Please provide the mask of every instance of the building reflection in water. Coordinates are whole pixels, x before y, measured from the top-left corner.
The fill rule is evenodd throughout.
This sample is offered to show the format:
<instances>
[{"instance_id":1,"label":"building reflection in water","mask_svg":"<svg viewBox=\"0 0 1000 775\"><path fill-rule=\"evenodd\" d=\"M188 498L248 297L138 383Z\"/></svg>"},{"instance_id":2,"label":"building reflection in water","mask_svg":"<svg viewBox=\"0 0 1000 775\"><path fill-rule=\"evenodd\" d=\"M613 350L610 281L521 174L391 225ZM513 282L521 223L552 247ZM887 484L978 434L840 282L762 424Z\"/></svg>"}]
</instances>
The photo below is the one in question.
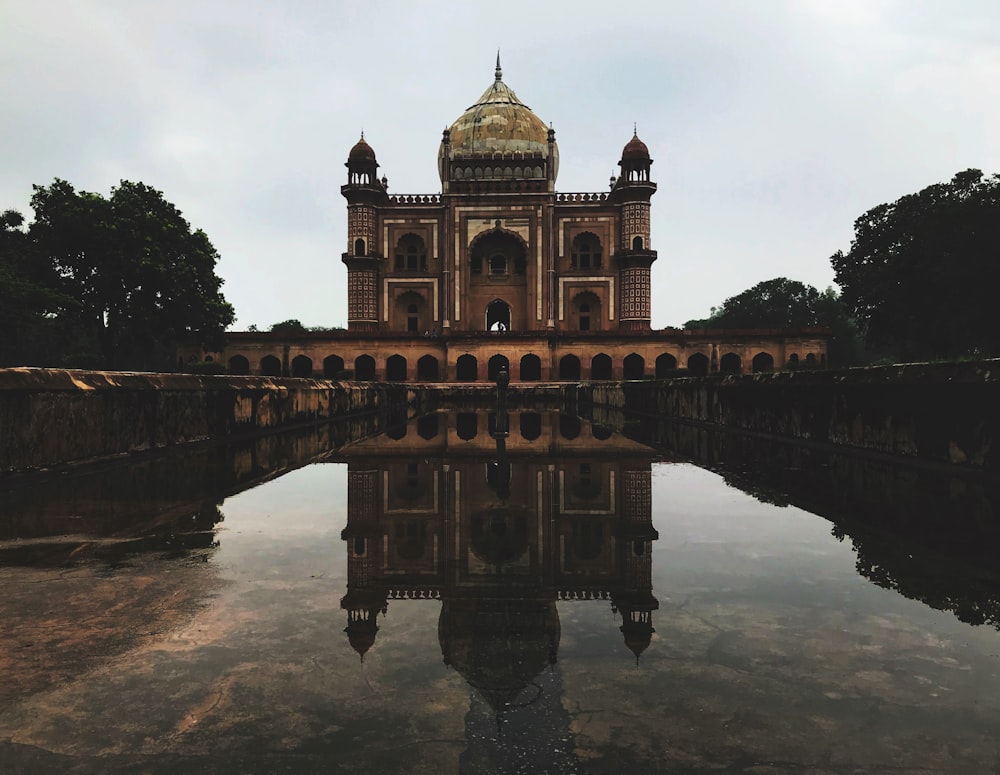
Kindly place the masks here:
<instances>
[{"instance_id":1,"label":"building reflection in water","mask_svg":"<svg viewBox=\"0 0 1000 775\"><path fill-rule=\"evenodd\" d=\"M560 636L557 600L609 606L619 617L621 636L636 660L650 644L657 601L651 590L651 551L657 535L651 520L651 450L590 423L555 413L520 413L510 417L510 437L495 433L496 415L488 412L433 414L387 435L356 444L348 451L348 523L342 534L348 554L348 591L340 603L347 615L346 635L362 659L378 639L379 619L396 600L432 599L441 601L438 630L442 658L475 689L466 726L472 756L474 738L501 747L504 727L517 734L519 750L535 749L524 737L545 732L544 749L557 758L560 747L551 735L561 727L561 681L556 665Z\"/></svg>"}]
</instances>

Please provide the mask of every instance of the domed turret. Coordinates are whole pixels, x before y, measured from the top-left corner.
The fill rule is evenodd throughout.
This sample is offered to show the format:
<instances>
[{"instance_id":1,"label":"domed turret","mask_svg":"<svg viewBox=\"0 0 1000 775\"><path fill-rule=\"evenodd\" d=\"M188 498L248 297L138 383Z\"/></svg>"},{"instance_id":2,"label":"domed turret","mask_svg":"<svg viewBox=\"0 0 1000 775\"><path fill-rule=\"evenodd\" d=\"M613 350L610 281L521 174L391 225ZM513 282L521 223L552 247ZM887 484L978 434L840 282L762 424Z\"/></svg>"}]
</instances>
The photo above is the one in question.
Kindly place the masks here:
<instances>
[{"instance_id":1,"label":"domed turret","mask_svg":"<svg viewBox=\"0 0 1000 775\"><path fill-rule=\"evenodd\" d=\"M379 165L376 159L375 153L371 146L365 141L363 131L360 140L351 148L345 165L348 169L349 177L349 183L371 185L377 183L377 169Z\"/></svg>"},{"instance_id":2,"label":"domed turret","mask_svg":"<svg viewBox=\"0 0 1000 775\"><path fill-rule=\"evenodd\" d=\"M648 149L645 143L639 139L635 132L633 137L625 146L622 153L622 160L633 160L651 162Z\"/></svg>"},{"instance_id":3,"label":"domed turret","mask_svg":"<svg viewBox=\"0 0 1000 775\"><path fill-rule=\"evenodd\" d=\"M617 182L618 186L636 182L648 183L650 179L650 168L653 161L650 157L648 148L644 142L638 138L637 133L634 127L633 138L624 146L619 164L621 168L621 174Z\"/></svg>"},{"instance_id":4,"label":"domed turret","mask_svg":"<svg viewBox=\"0 0 1000 775\"><path fill-rule=\"evenodd\" d=\"M446 131L440 152L442 158L447 148L448 160L493 160L495 154L504 154L504 158L519 161L548 159L551 147L553 180L558 167L558 150L554 140L554 133L503 81L498 55L494 82ZM541 164L518 164L521 174L506 174L498 172L486 175L481 167L479 177L541 177ZM443 181L445 165L441 165ZM464 177L460 171L454 178Z\"/></svg>"}]
</instances>

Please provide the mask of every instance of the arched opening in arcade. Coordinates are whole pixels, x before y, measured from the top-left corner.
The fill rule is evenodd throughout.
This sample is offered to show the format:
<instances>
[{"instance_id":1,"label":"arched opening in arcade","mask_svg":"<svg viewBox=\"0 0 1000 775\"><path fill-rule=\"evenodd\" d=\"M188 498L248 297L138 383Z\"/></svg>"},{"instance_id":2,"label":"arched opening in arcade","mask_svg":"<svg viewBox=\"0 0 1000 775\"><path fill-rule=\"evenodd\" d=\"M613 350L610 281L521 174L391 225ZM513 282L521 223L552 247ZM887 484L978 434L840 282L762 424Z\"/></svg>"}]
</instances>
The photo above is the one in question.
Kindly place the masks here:
<instances>
[{"instance_id":1,"label":"arched opening in arcade","mask_svg":"<svg viewBox=\"0 0 1000 775\"><path fill-rule=\"evenodd\" d=\"M405 381L407 378L407 363L406 358L398 354L394 354L387 359L386 364L386 379L389 381Z\"/></svg>"},{"instance_id":2,"label":"arched opening in arcade","mask_svg":"<svg viewBox=\"0 0 1000 775\"><path fill-rule=\"evenodd\" d=\"M428 354L418 359L417 364L417 379L421 380L430 381L439 379L439 362L437 358Z\"/></svg>"},{"instance_id":3,"label":"arched opening in arcade","mask_svg":"<svg viewBox=\"0 0 1000 775\"><path fill-rule=\"evenodd\" d=\"M359 238L355 240L354 247L354 256L366 256L365 242L363 239Z\"/></svg>"},{"instance_id":4,"label":"arched opening in arcade","mask_svg":"<svg viewBox=\"0 0 1000 775\"><path fill-rule=\"evenodd\" d=\"M760 352L753 357L752 362L752 373L768 373L774 371L774 358L768 352Z\"/></svg>"},{"instance_id":5,"label":"arched opening in arcade","mask_svg":"<svg viewBox=\"0 0 1000 775\"><path fill-rule=\"evenodd\" d=\"M643 379L645 375L645 361L643 357L636 353L631 353L624 358L623 365L623 379L628 380L634 380Z\"/></svg>"},{"instance_id":6,"label":"arched opening in arcade","mask_svg":"<svg viewBox=\"0 0 1000 775\"><path fill-rule=\"evenodd\" d=\"M604 353L599 353L592 358L591 365L591 380L612 380L612 360L610 356Z\"/></svg>"},{"instance_id":7,"label":"arched opening in arcade","mask_svg":"<svg viewBox=\"0 0 1000 775\"><path fill-rule=\"evenodd\" d=\"M687 359L687 369L692 376L707 376L709 372L710 361L708 356L702 353L694 353Z\"/></svg>"},{"instance_id":8,"label":"arched opening in arcade","mask_svg":"<svg viewBox=\"0 0 1000 775\"><path fill-rule=\"evenodd\" d=\"M233 355L228 362L228 369L230 374L235 375L250 375L250 365L249 361L245 356L239 355Z\"/></svg>"},{"instance_id":9,"label":"arched opening in arcade","mask_svg":"<svg viewBox=\"0 0 1000 775\"><path fill-rule=\"evenodd\" d=\"M376 365L375 360L371 355L364 354L357 357L354 362L355 378L361 381L374 381L376 378Z\"/></svg>"},{"instance_id":10,"label":"arched opening in arcade","mask_svg":"<svg viewBox=\"0 0 1000 775\"><path fill-rule=\"evenodd\" d=\"M396 246L395 253L395 270L399 272L425 272L427 268L427 251L423 238L410 232L401 237Z\"/></svg>"},{"instance_id":11,"label":"arched opening in arcade","mask_svg":"<svg viewBox=\"0 0 1000 775\"><path fill-rule=\"evenodd\" d=\"M281 376L282 369L281 360L273 355L266 355L260 361L260 373L262 376L277 377Z\"/></svg>"},{"instance_id":12,"label":"arched opening in arcade","mask_svg":"<svg viewBox=\"0 0 1000 775\"><path fill-rule=\"evenodd\" d=\"M519 416L519 425L521 437L528 441L533 441L537 439L541 436L542 421L539 413L532 412L530 413L521 413Z\"/></svg>"},{"instance_id":13,"label":"arched opening in arcade","mask_svg":"<svg viewBox=\"0 0 1000 775\"><path fill-rule=\"evenodd\" d=\"M583 232L574 237L571 246L570 268L583 270L600 269L602 265L602 247L599 238L591 232Z\"/></svg>"},{"instance_id":14,"label":"arched opening in arcade","mask_svg":"<svg viewBox=\"0 0 1000 775\"><path fill-rule=\"evenodd\" d=\"M407 291L396 297L393 307L392 318L390 325L393 330L411 333L429 332L431 328L430 314L426 300L423 295L415 291Z\"/></svg>"},{"instance_id":15,"label":"arched opening in arcade","mask_svg":"<svg viewBox=\"0 0 1000 775\"><path fill-rule=\"evenodd\" d=\"M473 382L478 380L478 362L475 356L468 354L464 354L459 356L456 362L456 381Z\"/></svg>"},{"instance_id":16,"label":"arched opening in arcade","mask_svg":"<svg viewBox=\"0 0 1000 775\"><path fill-rule=\"evenodd\" d=\"M799 361L799 355L796 353L794 353L789 356L787 366L788 369L794 371L798 369L800 364Z\"/></svg>"},{"instance_id":17,"label":"arched opening in arcade","mask_svg":"<svg viewBox=\"0 0 1000 775\"><path fill-rule=\"evenodd\" d=\"M486 330L496 333L502 333L511 330L511 306L501 299L495 299L486 307Z\"/></svg>"},{"instance_id":18,"label":"arched opening in arcade","mask_svg":"<svg viewBox=\"0 0 1000 775\"><path fill-rule=\"evenodd\" d=\"M458 413L456 417L456 433L459 438L466 441L470 441L476 437L478 433L478 416L476 413L468 412L466 413Z\"/></svg>"},{"instance_id":19,"label":"arched opening in arcade","mask_svg":"<svg viewBox=\"0 0 1000 775\"><path fill-rule=\"evenodd\" d=\"M591 430L592 436L596 439L601 441L609 439L613 432L605 426L597 424L591 424Z\"/></svg>"},{"instance_id":20,"label":"arched opening in arcade","mask_svg":"<svg viewBox=\"0 0 1000 775\"><path fill-rule=\"evenodd\" d=\"M331 379L340 377L345 369L345 364L344 359L337 355L330 355L323 359L323 374L325 378Z\"/></svg>"},{"instance_id":21,"label":"arched opening in arcade","mask_svg":"<svg viewBox=\"0 0 1000 775\"><path fill-rule=\"evenodd\" d=\"M739 355L731 352L723 355L719 362L719 369L720 373L730 375L742 373L742 363Z\"/></svg>"},{"instance_id":22,"label":"arched opening in arcade","mask_svg":"<svg viewBox=\"0 0 1000 775\"><path fill-rule=\"evenodd\" d=\"M667 353L663 353L656 357L655 366L655 375L657 379L662 379L672 375L677 368L677 359L671 354Z\"/></svg>"},{"instance_id":23,"label":"arched opening in arcade","mask_svg":"<svg viewBox=\"0 0 1000 775\"><path fill-rule=\"evenodd\" d=\"M815 369L817 366L817 362L816 355L810 352L806 356L804 368L809 369Z\"/></svg>"},{"instance_id":24,"label":"arched opening in arcade","mask_svg":"<svg viewBox=\"0 0 1000 775\"><path fill-rule=\"evenodd\" d=\"M525 381L537 381L541 380L541 360L537 355L531 354L525 354L520 361L520 380Z\"/></svg>"},{"instance_id":25,"label":"arched opening in arcade","mask_svg":"<svg viewBox=\"0 0 1000 775\"><path fill-rule=\"evenodd\" d=\"M293 359L291 363L291 377L308 378L312 376L313 364L312 359L305 355L300 354Z\"/></svg>"},{"instance_id":26,"label":"arched opening in arcade","mask_svg":"<svg viewBox=\"0 0 1000 775\"><path fill-rule=\"evenodd\" d=\"M418 419L417 424L417 434L422 438L426 440L432 440L438 435L439 429L439 414L429 414Z\"/></svg>"},{"instance_id":27,"label":"arched opening in arcade","mask_svg":"<svg viewBox=\"0 0 1000 775\"><path fill-rule=\"evenodd\" d=\"M509 377L510 367L509 360L506 356L499 354L495 354L488 360L488 373L487 377L489 381L494 382L497 380L501 369L506 370Z\"/></svg>"},{"instance_id":28,"label":"arched opening in arcade","mask_svg":"<svg viewBox=\"0 0 1000 775\"><path fill-rule=\"evenodd\" d=\"M401 422L390 426L385 430L385 435L389 438L395 440L402 440L407 434L407 422Z\"/></svg>"},{"instance_id":29,"label":"arched opening in arcade","mask_svg":"<svg viewBox=\"0 0 1000 775\"><path fill-rule=\"evenodd\" d=\"M558 378L561 380L577 381L581 379L581 366L579 358L575 355L569 354L562 357L559 362Z\"/></svg>"},{"instance_id":30,"label":"arched opening in arcade","mask_svg":"<svg viewBox=\"0 0 1000 775\"><path fill-rule=\"evenodd\" d=\"M559 414L559 427L560 435L563 439L570 440L578 438L582 427L580 419L572 415L566 414Z\"/></svg>"}]
</instances>

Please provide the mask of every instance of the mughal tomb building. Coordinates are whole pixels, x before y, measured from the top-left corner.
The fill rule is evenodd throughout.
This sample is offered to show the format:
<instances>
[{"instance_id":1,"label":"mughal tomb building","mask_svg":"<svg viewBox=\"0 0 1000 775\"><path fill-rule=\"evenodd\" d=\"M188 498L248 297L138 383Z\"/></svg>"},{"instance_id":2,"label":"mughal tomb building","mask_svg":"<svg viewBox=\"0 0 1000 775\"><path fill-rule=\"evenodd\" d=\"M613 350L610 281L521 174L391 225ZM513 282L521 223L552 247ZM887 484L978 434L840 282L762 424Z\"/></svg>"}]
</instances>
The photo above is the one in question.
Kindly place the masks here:
<instances>
[{"instance_id":1,"label":"mughal tomb building","mask_svg":"<svg viewBox=\"0 0 1000 775\"><path fill-rule=\"evenodd\" d=\"M651 178L653 158L636 133L624 146L608 191L563 194L556 189L560 160L556 134L504 83L498 59L494 79L484 93L443 132L437 154L441 193L417 195L390 194L374 149L362 138L347 155L347 183L340 189L347 202L347 243L342 256L348 305L347 331L299 333L229 333L225 351L207 355L225 361L233 373L303 376L350 377L366 380L472 381L493 379L503 366L514 380L631 379L673 375L679 367L694 373L766 371L800 363L826 363L826 335L819 331L692 331L651 329L651 270L657 259L650 234L650 206L658 185Z\"/></svg>"}]
</instances>

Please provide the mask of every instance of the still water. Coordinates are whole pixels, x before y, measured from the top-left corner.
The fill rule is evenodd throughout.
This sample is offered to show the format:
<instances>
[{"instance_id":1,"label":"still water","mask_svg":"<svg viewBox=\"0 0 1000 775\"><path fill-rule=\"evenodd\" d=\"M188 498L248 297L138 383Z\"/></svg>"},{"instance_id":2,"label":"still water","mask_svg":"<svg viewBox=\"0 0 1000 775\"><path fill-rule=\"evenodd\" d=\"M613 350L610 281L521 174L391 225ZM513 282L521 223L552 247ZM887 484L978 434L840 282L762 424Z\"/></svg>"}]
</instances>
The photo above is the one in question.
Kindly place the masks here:
<instances>
[{"instance_id":1,"label":"still water","mask_svg":"<svg viewBox=\"0 0 1000 775\"><path fill-rule=\"evenodd\" d=\"M144 461L138 465L7 487L0 513L0 773L308 773L317 772L494 773L977 773L1000 772L1000 639L996 615L999 589L993 570L992 486L869 464L759 452L767 464L755 473L745 447L726 453L672 453L552 412L511 415L509 437L497 442L489 413L438 414L381 436L348 443L316 432ZM960 539L940 527L965 514L977 527ZM942 538L920 541L937 514ZM885 524L870 526L875 510L886 514Z\"/></svg>"}]
</instances>

